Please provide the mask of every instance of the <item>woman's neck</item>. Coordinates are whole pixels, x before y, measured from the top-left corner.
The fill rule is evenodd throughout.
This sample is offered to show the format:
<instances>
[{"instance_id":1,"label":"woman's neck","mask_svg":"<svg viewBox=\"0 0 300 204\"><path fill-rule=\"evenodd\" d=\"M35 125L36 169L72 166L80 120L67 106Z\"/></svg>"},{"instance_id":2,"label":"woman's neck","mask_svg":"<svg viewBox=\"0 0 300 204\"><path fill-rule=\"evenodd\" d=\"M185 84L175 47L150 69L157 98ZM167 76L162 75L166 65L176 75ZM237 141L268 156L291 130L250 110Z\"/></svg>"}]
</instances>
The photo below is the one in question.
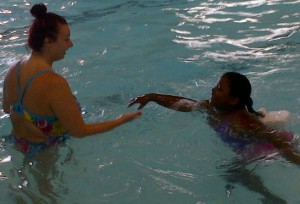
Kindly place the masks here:
<instances>
[{"instance_id":1,"label":"woman's neck","mask_svg":"<svg viewBox=\"0 0 300 204\"><path fill-rule=\"evenodd\" d=\"M52 61L50 58L46 56L42 53L33 51L29 57L28 59L36 62L40 64L44 64L44 66L48 67L52 67L53 63L53 59Z\"/></svg>"}]
</instances>

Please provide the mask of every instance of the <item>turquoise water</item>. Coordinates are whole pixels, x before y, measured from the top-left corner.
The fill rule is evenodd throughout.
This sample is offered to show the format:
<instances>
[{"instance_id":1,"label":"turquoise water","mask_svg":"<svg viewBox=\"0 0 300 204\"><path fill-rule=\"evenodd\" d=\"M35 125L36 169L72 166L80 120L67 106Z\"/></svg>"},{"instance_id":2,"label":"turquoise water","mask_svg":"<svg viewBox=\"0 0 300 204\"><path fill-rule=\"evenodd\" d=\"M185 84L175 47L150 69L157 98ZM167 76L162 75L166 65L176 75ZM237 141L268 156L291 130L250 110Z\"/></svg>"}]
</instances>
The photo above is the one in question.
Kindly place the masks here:
<instances>
[{"instance_id":1,"label":"turquoise water","mask_svg":"<svg viewBox=\"0 0 300 204\"><path fill-rule=\"evenodd\" d=\"M198 99L204 99L210 96L211 89L221 75L226 71L238 71L248 76L253 86L254 108L265 107L270 110L289 110L293 117L287 128L299 135L300 45L300 1L290 0L265 1L261 0L243 1L147 0L127 1L115 0L107 1L103 0L97 1L88 0L66 1L53 0L48 2L48 9L66 17L71 27L74 46L68 53L65 59L55 64L55 70L67 78L83 109L83 116L87 122L112 119L124 112L131 111L136 107L128 109L127 105L130 98L147 92L158 92L181 95ZM154 104L150 104L143 111L143 117L108 133L82 139L73 139L64 146L50 149L33 160L29 160L4 142L0 142L0 196L3 203L191 203L285 203L300 203L299 184L300 176L299 167L283 159L255 161L245 166L235 166L234 159L238 156L218 138L216 134L205 122L205 116L198 113L181 113L165 109ZM3 79L10 63L29 53L25 48L26 34L31 18L29 10L36 1L2 0L0 4L0 98L2 98L2 89ZM0 136L8 135L11 129L9 120L4 113L0 111Z\"/></svg>"}]
</instances>

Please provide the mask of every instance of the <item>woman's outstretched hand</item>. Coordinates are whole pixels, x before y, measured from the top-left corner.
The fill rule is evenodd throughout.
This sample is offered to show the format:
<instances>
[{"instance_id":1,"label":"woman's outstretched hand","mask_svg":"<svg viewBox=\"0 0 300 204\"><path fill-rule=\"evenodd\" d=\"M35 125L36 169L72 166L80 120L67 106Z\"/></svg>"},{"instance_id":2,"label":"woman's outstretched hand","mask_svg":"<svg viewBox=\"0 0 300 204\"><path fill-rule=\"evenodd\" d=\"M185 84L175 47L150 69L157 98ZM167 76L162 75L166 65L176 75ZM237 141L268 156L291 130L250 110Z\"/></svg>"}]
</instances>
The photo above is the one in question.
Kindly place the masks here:
<instances>
[{"instance_id":1,"label":"woman's outstretched hand","mask_svg":"<svg viewBox=\"0 0 300 204\"><path fill-rule=\"evenodd\" d=\"M144 94L146 95L142 95L131 99L129 103L128 107L130 107L135 104L140 104L138 108L138 110L142 109L150 100L150 98L148 94Z\"/></svg>"},{"instance_id":2,"label":"woman's outstretched hand","mask_svg":"<svg viewBox=\"0 0 300 204\"><path fill-rule=\"evenodd\" d=\"M132 120L140 118L142 114L140 111L135 111L137 112L128 113L120 115L118 118L122 119L124 122L128 122Z\"/></svg>"}]
</instances>

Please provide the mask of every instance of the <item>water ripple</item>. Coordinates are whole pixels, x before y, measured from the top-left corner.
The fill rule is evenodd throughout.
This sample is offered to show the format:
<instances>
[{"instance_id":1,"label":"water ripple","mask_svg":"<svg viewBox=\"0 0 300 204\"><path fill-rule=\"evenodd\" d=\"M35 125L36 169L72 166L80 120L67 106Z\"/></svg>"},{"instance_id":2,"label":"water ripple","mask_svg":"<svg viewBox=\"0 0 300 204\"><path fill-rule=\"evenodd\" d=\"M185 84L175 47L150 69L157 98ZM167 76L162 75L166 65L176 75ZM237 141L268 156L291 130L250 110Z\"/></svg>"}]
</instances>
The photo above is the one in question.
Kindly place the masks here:
<instances>
[{"instance_id":1,"label":"water ripple","mask_svg":"<svg viewBox=\"0 0 300 204\"><path fill-rule=\"evenodd\" d=\"M175 15L180 19L180 23L170 31L177 35L173 40L174 43L180 44L185 46L189 49L195 51L195 54L184 59L185 62L194 62L208 60L215 60L221 62L232 61L232 60L241 62L245 60L267 60L271 59L278 60L278 55L289 50L289 55L284 57L295 59L299 57L298 53L293 53L294 50L299 48L299 32L300 28L298 8L300 1L271 1L254 0L245 2L204 2L189 8L180 9L175 11ZM294 4L296 8L287 12L284 5Z\"/></svg>"}]
</instances>

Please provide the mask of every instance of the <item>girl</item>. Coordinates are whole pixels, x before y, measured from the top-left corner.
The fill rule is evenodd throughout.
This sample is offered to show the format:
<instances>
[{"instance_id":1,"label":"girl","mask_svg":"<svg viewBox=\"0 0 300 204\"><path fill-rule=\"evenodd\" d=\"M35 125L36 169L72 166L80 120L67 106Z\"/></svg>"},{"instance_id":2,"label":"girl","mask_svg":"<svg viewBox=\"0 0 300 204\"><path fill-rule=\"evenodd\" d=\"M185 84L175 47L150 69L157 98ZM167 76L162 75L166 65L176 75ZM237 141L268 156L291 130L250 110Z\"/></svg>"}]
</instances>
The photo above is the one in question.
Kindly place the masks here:
<instances>
[{"instance_id":1,"label":"girl","mask_svg":"<svg viewBox=\"0 0 300 204\"><path fill-rule=\"evenodd\" d=\"M253 102L251 98L251 85L248 79L244 75L234 72L227 72L222 76L217 84L212 90L212 94L210 100L196 100L179 96L151 93L139 96L131 100L129 106L136 104L139 104L138 109L142 109L147 103L152 101L162 106L179 111L187 112L192 111L197 111L206 112L208 115L208 122L216 131L224 141L229 143L237 152L248 158L251 157L258 156L264 153L276 150L280 151L284 157L293 162L300 164L300 156L295 152L291 143L293 139L293 135L288 132L281 132L275 129L272 129L264 124L259 118L264 116L252 108Z\"/></svg>"}]
</instances>

